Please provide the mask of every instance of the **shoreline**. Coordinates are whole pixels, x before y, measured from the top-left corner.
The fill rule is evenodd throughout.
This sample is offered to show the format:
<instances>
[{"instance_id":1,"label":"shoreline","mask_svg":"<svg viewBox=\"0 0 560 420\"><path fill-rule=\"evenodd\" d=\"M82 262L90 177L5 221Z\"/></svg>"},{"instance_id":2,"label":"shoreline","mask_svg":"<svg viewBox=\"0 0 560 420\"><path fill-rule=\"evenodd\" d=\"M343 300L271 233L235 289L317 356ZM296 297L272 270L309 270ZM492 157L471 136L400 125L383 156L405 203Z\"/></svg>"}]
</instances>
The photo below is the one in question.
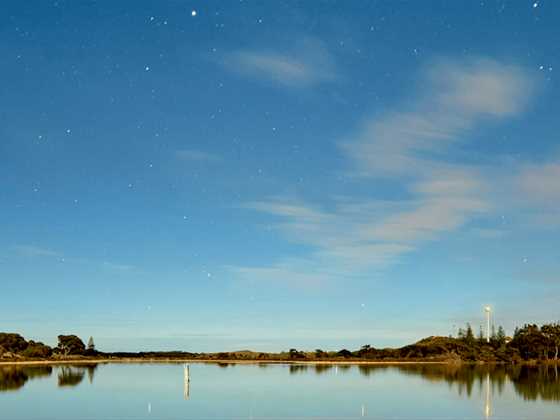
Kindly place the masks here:
<instances>
[{"instance_id":1,"label":"shoreline","mask_svg":"<svg viewBox=\"0 0 560 420\"><path fill-rule=\"evenodd\" d=\"M251 364L260 365L275 364L298 365L401 365L418 365L422 364L439 365L452 365L465 364L465 362L460 363L452 361L379 361L351 360L347 361L337 360L312 361L308 360L297 361L295 360L238 360L216 359L167 359L125 358L123 359L88 359L66 360L39 360L17 361L0 361L0 366L50 365L61 365L66 364L81 365L104 364L179 364L183 363L196 364Z\"/></svg>"}]
</instances>

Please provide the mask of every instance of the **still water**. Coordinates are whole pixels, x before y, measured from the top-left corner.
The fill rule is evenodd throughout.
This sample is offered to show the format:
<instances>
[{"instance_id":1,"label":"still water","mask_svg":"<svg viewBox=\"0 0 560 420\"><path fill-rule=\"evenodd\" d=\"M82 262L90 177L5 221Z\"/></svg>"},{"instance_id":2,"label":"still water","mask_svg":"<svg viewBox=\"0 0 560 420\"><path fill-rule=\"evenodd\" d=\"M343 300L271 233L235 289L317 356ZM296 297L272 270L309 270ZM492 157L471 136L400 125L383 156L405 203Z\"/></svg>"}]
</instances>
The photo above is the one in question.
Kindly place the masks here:
<instances>
[{"instance_id":1,"label":"still water","mask_svg":"<svg viewBox=\"0 0 560 420\"><path fill-rule=\"evenodd\" d=\"M183 364L101 364L85 366L0 366L0 420L109 419L353 419L363 418L384 419L560 419L560 380L558 368L459 367L435 365L371 366L190 364L187 372Z\"/></svg>"}]
</instances>

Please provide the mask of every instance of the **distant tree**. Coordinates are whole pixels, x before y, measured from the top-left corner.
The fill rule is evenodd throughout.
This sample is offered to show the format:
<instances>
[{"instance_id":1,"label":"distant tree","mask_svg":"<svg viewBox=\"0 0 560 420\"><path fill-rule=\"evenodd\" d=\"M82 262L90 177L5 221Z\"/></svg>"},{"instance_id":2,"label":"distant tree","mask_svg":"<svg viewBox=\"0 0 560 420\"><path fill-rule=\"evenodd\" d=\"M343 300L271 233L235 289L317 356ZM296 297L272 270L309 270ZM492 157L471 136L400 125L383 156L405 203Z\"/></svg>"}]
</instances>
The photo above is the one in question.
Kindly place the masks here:
<instances>
[{"instance_id":1,"label":"distant tree","mask_svg":"<svg viewBox=\"0 0 560 420\"><path fill-rule=\"evenodd\" d=\"M553 324L546 324L541 327L541 332L546 340L547 347L554 349L554 360L558 360L559 351L560 343L560 324L557 323Z\"/></svg>"},{"instance_id":2,"label":"distant tree","mask_svg":"<svg viewBox=\"0 0 560 420\"><path fill-rule=\"evenodd\" d=\"M58 351L64 355L80 355L84 354L86 348L84 344L80 338L75 335L58 335Z\"/></svg>"},{"instance_id":3,"label":"distant tree","mask_svg":"<svg viewBox=\"0 0 560 420\"><path fill-rule=\"evenodd\" d=\"M463 340L465 339L466 334L464 329L463 328L459 328L458 330L457 337L458 339Z\"/></svg>"},{"instance_id":4,"label":"distant tree","mask_svg":"<svg viewBox=\"0 0 560 420\"><path fill-rule=\"evenodd\" d=\"M36 358L46 358L50 357L52 353L52 349L48 346L40 342L35 342L31 340L28 345L26 349L21 353L23 357Z\"/></svg>"},{"instance_id":5,"label":"distant tree","mask_svg":"<svg viewBox=\"0 0 560 420\"><path fill-rule=\"evenodd\" d=\"M497 337L496 329L494 324L492 324L491 329L491 339L494 343L496 341Z\"/></svg>"},{"instance_id":6,"label":"distant tree","mask_svg":"<svg viewBox=\"0 0 560 420\"><path fill-rule=\"evenodd\" d=\"M95 351L95 346L93 337L90 336L89 341L88 339L87 349L88 351L93 352Z\"/></svg>"},{"instance_id":7,"label":"distant tree","mask_svg":"<svg viewBox=\"0 0 560 420\"><path fill-rule=\"evenodd\" d=\"M13 333L0 333L0 344L4 349L5 351L14 353L18 353L26 349L28 345L27 341L19 334Z\"/></svg>"},{"instance_id":8,"label":"distant tree","mask_svg":"<svg viewBox=\"0 0 560 420\"><path fill-rule=\"evenodd\" d=\"M317 358L321 358L327 356L327 355L324 351L320 349L316 349L315 352L315 357Z\"/></svg>"},{"instance_id":9,"label":"distant tree","mask_svg":"<svg viewBox=\"0 0 560 420\"><path fill-rule=\"evenodd\" d=\"M465 335L465 341L470 344L474 343L475 341L475 339L472 328L470 324L471 323L467 323L467 327Z\"/></svg>"},{"instance_id":10,"label":"distant tree","mask_svg":"<svg viewBox=\"0 0 560 420\"><path fill-rule=\"evenodd\" d=\"M290 359L300 359L305 358L305 355L301 352L294 348L293 348L289 350L289 355Z\"/></svg>"},{"instance_id":11,"label":"distant tree","mask_svg":"<svg viewBox=\"0 0 560 420\"><path fill-rule=\"evenodd\" d=\"M501 346L505 344L506 339L506 335L503 327L500 325L498 328L496 335L496 340L497 344Z\"/></svg>"},{"instance_id":12,"label":"distant tree","mask_svg":"<svg viewBox=\"0 0 560 420\"><path fill-rule=\"evenodd\" d=\"M509 346L518 350L521 357L526 360L533 359L548 358L547 339L538 326L534 324L527 324L520 328L516 329L516 332Z\"/></svg>"},{"instance_id":13,"label":"distant tree","mask_svg":"<svg viewBox=\"0 0 560 420\"><path fill-rule=\"evenodd\" d=\"M485 337L484 332L482 326L479 327L478 341L481 343L483 343L485 341Z\"/></svg>"},{"instance_id":14,"label":"distant tree","mask_svg":"<svg viewBox=\"0 0 560 420\"><path fill-rule=\"evenodd\" d=\"M347 358L352 356L352 354L349 350L345 349L343 349L338 352L337 353L338 356L343 356L341 357Z\"/></svg>"}]
</instances>

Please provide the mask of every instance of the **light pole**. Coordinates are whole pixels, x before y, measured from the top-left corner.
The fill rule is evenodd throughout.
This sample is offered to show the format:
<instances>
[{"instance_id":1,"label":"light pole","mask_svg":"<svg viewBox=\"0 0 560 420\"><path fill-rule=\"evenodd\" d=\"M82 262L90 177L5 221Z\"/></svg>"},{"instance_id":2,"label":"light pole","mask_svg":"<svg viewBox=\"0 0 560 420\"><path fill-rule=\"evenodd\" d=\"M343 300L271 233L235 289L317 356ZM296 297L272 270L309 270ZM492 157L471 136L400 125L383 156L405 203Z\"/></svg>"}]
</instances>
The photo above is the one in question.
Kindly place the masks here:
<instances>
[{"instance_id":1,"label":"light pole","mask_svg":"<svg viewBox=\"0 0 560 420\"><path fill-rule=\"evenodd\" d=\"M489 306L485 306L484 311L485 309L487 320L487 343L491 342L490 341L490 321L491 307Z\"/></svg>"}]
</instances>

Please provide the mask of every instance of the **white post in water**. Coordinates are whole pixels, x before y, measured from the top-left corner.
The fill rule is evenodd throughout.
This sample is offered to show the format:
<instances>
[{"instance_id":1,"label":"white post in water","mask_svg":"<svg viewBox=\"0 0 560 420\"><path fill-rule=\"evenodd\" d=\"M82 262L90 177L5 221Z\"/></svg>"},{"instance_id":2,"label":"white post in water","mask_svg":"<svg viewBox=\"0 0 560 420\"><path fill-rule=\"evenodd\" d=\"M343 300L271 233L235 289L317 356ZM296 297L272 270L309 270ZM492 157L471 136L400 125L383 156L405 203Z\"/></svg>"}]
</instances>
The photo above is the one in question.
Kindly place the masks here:
<instances>
[{"instance_id":1,"label":"white post in water","mask_svg":"<svg viewBox=\"0 0 560 420\"><path fill-rule=\"evenodd\" d=\"M491 342L490 341L490 321L491 307L489 306L485 306L485 310L487 319L487 343Z\"/></svg>"},{"instance_id":2,"label":"white post in water","mask_svg":"<svg viewBox=\"0 0 560 420\"><path fill-rule=\"evenodd\" d=\"M189 370L189 366L190 365L186 364L184 366L184 397L185 399L189 399L189 387L190 379Z\"/></svg>"}]
</instances>

